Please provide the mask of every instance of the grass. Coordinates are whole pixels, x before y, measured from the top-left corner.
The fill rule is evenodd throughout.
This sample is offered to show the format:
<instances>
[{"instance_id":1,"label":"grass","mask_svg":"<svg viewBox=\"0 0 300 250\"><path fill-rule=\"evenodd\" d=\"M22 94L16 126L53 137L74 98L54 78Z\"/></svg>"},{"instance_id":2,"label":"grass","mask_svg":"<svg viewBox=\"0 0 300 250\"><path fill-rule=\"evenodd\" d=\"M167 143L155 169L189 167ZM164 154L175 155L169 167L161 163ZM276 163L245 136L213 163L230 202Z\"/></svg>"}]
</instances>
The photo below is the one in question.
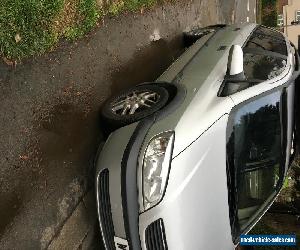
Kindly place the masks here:
<instances>
[{"instance_id":1,"label":"grass","mask_svg":"<svg viewBox=\"0 0 300 250\"><path fill-rule=\"evenodd\" d=\"M73 26L69 27L66 28L65 35L66 38L73 40L77 38L81 37L86 33L88 32L94 27L102 13L101 11L97 9L97 5L95 1L96 0L80 0L78 4L79 16L84 18L81 20L76 22Z\"/></svg>"},{"instance_id":2,"label":"grass","mask_svg":"<svg viewBox=\"0 0 300 250\"><path fill-rule=\"evenodd\" d=\"M295 234L298 242L298 249L300 249L299 241L300 237L299 222L297 222L296 216L283 214L274 214L266 213L250 232L249 234ZM289 176L290 176L292 180L286 179L282 190L277 200L279 202L282 204L291 205L291 201L297 198L300 193L300 189L297 185L297 181L299 177L300 161L299 155L294 161L289 172ZM254 249L261 250L267 250L278 249L278 247L265 246L261 246ZM295 249L295 247L282 247L279 249Z\"/></svg>"},{"instance_id":3,"label":"grass","mask_svg":"<svg viewBox=\"0 0 300 250\"><path fill-rule=\"evenodd\" d=\"M16 59L21 58L35 54L37 52L41 53L50 48L57 40L57 36L51 30L51 22L62 7L63 3L62 0L31 0L27 1L11 0L3 0L0 7L0 50L1 54L9 59Z\"/></svg>"},{"instance_id":4,"label":"grass","mask_svg":"<svg viewBox=\"0 0 300 250\"><path fill-rule=\"evenodd\" d=\"M150 7L156 4L158 0L116 0L108 1L104 7L97 4L96 0L2 0L0 6L0 56L8 62L14 61L41 54L54 48L60 39L63 38L70 40L74 40L80 38L93 29L101 17L108 15L115 16L125 11L136 11L141 9Z\"/></svg>"},{"instance_id":5,"label":"grass","mask_svg":"<svg viewBox=\"0 0 300 250\"><path fill-rule=\"evenodd\" d=\"M108 11L108 13L113 16L115 16L124 11L129 11L133 12L138 10L151 7L155 5L158 1L159 0L119 0L114 2L109 6Z\"/></svg>"},{"instance_id":6,"label":"grass","mask_svg":"<svg viewBox=\"0 0 300 250\"><path fill-rule=\"evenodd\" d=\"M70 39L78 38L82 36L93 28L100 16L100 12L97 7L95 0L80 0L78 1L72 0L3 0L0 7L0 55L10 60L19 60L31 56L44 53L55 46L60 38L64 37Z\"/></svg>"},{"instance_id":7,"label":"grass","mask_svg":"<svg viewBox=\"0 0 300 250\"><path fill-rule=\"evenodd\" d=\"M260 235L260 234L265 235L269 235L288 234L292 234L296 233L297 244L296 248L295 246L281 246L280 248L277 246L257 246L253 249L258 250L288 250L299 249L299 241L300 233L298 232L296 227L294 227L294 231L288 231L286 228L282 229L280 224L269 223L274 215L264 215L268 218L266 219L262 218L249 233L249 234Z\"/></svg>"}]
</instances>

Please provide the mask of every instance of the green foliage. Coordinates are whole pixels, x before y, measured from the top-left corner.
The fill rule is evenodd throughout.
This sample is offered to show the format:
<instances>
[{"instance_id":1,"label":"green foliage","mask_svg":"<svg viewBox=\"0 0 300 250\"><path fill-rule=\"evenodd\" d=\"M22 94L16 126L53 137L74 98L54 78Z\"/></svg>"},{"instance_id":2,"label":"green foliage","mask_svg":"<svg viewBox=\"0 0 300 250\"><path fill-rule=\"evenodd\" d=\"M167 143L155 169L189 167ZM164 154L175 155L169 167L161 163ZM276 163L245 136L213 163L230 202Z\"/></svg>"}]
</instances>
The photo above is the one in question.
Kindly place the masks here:
<instances>
[{"instance_id":1,"label":"green foliage","mask_svg":"<svg viewBox=\"0 0 300 250\"><path fill-rule=\"evenodd\" d=\"M52 20L62 7L63 5L63 0L2 0L0 7L0 53L10 59L12 58L17 59L41 53L48 49L57 41L57 37L51 30ZM20 38L18 42L17 36Z\"/></svg>"},{"instance_id":2,"label":"green foliage","mask_svg":"<svg viewBox=\"0 0 300 250\"><path fill-rule=\"evenodd\" d=\"M262 24L266 26L272 27L276 27L277 25L277 0L262 0Z\"/></svg>"},{"instance_id":3,"label":"green foliage","mask_svg":"<svg viewBox=\"0 0 300 250\"><path fill-rule=\"evenodd\" d=\"M277 25L277 11L275 10L270 13L271 14L265 15L263 13L262 20L262 24L266 26L272 27L276 27Z\"/></svg>"},{"instance_id":4,"label":"green foliage","mask_svg":"<svg viewBox=\"0 0 300 250\"><path fill-rule=\"evenodd\" d=\"M157 0L118 0L120 1L116 1L112 2L108 9L108 13L111 15L115 16L122 12L123 11L136 11L142 8L146 8L150 7L154 5L159 1Z\"/></svg>"},{"instance_id":5,"label":"green foliage","mask_svg":"<svg viewBox=\"0 0 300 250\"><path fill-rule=\"evenodd\" d=\"M290 182L288 178L285 178L284 181L282 189L285 189L289 187L289 184Z\"/></svg>"},{"instance_id":6,"label":"green foliage","mask_svg":"<svg viewBox=\"0 0 300 250\"><path fill-rule=\"evenodd\" d=\"M61 34L53 28L53 22L60 14L64 7L64 0L2 0L0 7L0 55L12 60L16 60L43 53L55 45L60 37L64 35L68 38L74 39L82 36L93 28L100 16L100 12L96 5L96 0L80 0L78 6L78 10L77 10L80 20L75 27L65 27L65 34Z\"/></svg>"},{"instance_id":7,"label":"green foliage","mask_svg":"<svg viewBox=\"0 0 300 250\"><path fill-rule=\"evenodd\" d=\"M108 13L112 15L112 16L116 16L117 15L122 11L124 10L124 1L122 0L118 1L116 1L111 4L108 9Z\"/></svg>"},{"instance_id":8,"label":"green foliage","mask_svg":"<svg viewBox=\"0 0 300 250\"><path fill-rule=\"evenodd\" d=\"M64 37L70 40L74 40L83 36L93 28L97 23L100 17L105 14L116 15L124 11L136 11L142 8L146 8L155 5L158 0L112 0L106 7L105 11L97 6L96 0L5 0L1 0L0 9L0 56L5 57L10 60L19 60L27 57L44 53L56 45L60 38ZM64 9L70 2L75 9L75 15L70 17ZM66 23L64 19L68 19Z\"/></svg>"},{"instance_id":9,"label":"green foliage","mask_svg":"<svg viewBox=\"0 0 300 250\"><path fill-rule=\"evenodd\" d=\"M73 27L69 27L67 28L65 33L65 37L70 40L74 40L81 37L86 33L90 31L96 24L98 20L101 15L101 11L97 9L97 5L95 0L80 0L78 7L79 13L79 14L83 19L83 20Z\"/></svg>"},{"instance_id":10,"label":"green foliage","mask_svg":"<svg viewBox=\"0 0 300 250\"><path fill-rule=\"evenodd\" d=\"M157 0L126 0L125 3L125 9L131 11L135 11L143 7L144 8L150 7L157 3Z\"/></svg>"},{"instance_id":11,"label":"green foliage","mask_svg":"<svg viewBox=\"0 0 300 250\"><path fill-rule=\"evenodd\" d=\"M276 7L277 1L278 0L262 0L262 2L263 6L270 5L272 5Z\"/></svg>"}]
</instances>

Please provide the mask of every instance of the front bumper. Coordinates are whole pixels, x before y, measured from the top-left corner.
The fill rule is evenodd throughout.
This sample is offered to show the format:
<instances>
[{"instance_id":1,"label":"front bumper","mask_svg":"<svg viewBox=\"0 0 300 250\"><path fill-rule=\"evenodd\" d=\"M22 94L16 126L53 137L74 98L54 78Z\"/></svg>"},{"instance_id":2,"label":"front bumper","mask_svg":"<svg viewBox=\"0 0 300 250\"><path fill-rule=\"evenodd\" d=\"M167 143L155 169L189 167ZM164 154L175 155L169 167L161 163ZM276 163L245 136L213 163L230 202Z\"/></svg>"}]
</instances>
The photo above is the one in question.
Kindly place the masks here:
<instances>
[{"instance_id":1,"label":"front bumper","mask_svg":"<svg viewBox=\"0 0 300 250\"><path fill-rule=\"evenodd\" d=\"M143 121L144 122L135 123L117 130L109 137L100 154L96 164L96 188L98 215L102 235L106 249L114 249L114 237L128 240L130 249L141 249L139 233L139 209L137 179L137 165L140 150L147 132L155 120L150 118Z\"/></svg>"},{"instance_id":2,"label":"front bumper","mask_svg":"<svg viewBox=\"0 0 300 250\"><path fill-rule=\"evenodd\" d=\"M142 249L153 250L163 250L168 249L166 239L163 220L158 218L156 221L152 221L142 228L138 195L137 170L139 158L139 154L142 149L142 145L148 131L155 120L149 119L142 122L133 124L115 131L108 139L103 148L96 163L96 189L98 216L102 236L106 249L127 249L138 250ZM117 247L119 241L124 243L121 247Z\"/></svg>"},{"instance_id":3,"label":"front bumper","mask_svg":"<svg viewBox=\"0 0 300 250\"><path fill-rule=\"evenodd\" d=\"M97 206L101 232L106 249L113 249L112 244L114 247L113 238L116 236L125 239L127 238L124 225L123 214L121 186L121 164L126 147L133 133L136 128L137 124L134 124L120 129L114 132L107 140L96 162L96 186ZM107 204L102 209L101 196L101 187L105 188L101 182L101 174L108 169L108 187L106 200ZM104 222L102 216L103 211L101 209L107 210L107 214L111 213L110 217L111 221ZM112 227L108 224L112 224L113 230L112 232L107 229L107 227Z\"/></svg>"},{"instance_id":4,"label":"front bumper","mask_svg":"<svg viewBox=\"0 0 300 250\"><path fill-rule=\"evenodd\" d=\"M196 141L186 150L172 160L172 170L169 177L168 186L164 199L156 206L144 212L139 211L137 176L137 170L139 153L143 145L144 140L152 121L144 124L134 124L120 129L111 136L105 145L97 163L97 186L98 210L101 229L104 240L107 249L114 249L114 236L127 240L129 244L129 249L137 250L144 249L150 250L155 249L164 249L164 243L170 249L233 249L229 217L226 170L226 157L224 149L226 145L226 132L227 116L225 115L218 120L209 130L201 135L201 139ZM101 216L101 206L99 192L101 185L99 177L106 168L109 172L108 198L111 207L107 209L106 217ZM111 211L112 230L105 234L105 228L108 223L109 211ZM211 140L213 134L219 140ZM155 244L159 245L149 246L149 242ZM194 237L195 233L199 236Z\"/></svg>"}]
</instances>

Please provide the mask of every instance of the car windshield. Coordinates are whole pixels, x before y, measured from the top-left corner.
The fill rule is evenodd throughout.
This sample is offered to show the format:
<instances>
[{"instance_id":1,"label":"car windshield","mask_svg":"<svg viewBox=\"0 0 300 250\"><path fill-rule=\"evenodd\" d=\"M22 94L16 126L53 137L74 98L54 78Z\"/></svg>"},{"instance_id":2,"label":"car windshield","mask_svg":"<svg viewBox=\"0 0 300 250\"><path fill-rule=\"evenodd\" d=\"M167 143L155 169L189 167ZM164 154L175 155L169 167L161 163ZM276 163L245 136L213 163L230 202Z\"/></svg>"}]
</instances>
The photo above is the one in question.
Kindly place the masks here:
<instances>
[{"instance_id":1,"label":"car windshield","mask_svg":"<svg viewBox=\"0 0 300 250\"><path fill-rule=\"evenodd\" d=\"M282 34L271 29L260 26L258 26L249 38L243 48L243 66L245 77L246 79L240 82L236 81L231 82L227 80L222 88L221 96L226 96L231 95L248 88L254 86L267 80L270 80L281 75L287 67L287 45L285 40Z\"/></svg>"},{"instance_id":2,"label":"car windshield","mask_svg":"<svg viewBox=\"0 0 300 250\"><path fill-rule=\"evenodd\" d=\"M253 33L250 37L243 49L244 53L244 67L245 75L248 80L263 80L263 81L271 79L281 74L285 68L287 61L287 49L285 39L281 33L262 26L258 26L258 27Z\"/></svg>"},{"instance_id":3,"label":"car windshield","mask_svg":"<svg viewBox=\"0 0 300 250\"><path fill-rule=\"evenodd\" d=\"M251 36L246 45L246 48L258 48L266 51L270 51L276 53L286 56L287 56L287 49L285 40L283 36L280 32L272 30L272 29L261 26L259 26Z\"/></svg>"},{"instance_id":4,"label":"car windshield","mask_svg":"<svg viewBox=\"0 0 300 250\"><path fill-rule=\"evenodd\" d=\"M274 57L269 55L250 53L246 52L245 54L244 52L244 71L245 75L249 81L254 80L263 80L261 81L269 80L280 75L284 70L286 66L286 59L285 59L278 57Z\"/></svg>"},{"instance_id":5,"label":"car windshield","mask_svg":"<svg viewBox=\"0 0 300 250\"><path fill-rule=\"evenodd\" d=\"M259 214L259 211L264 209L268 200L274 196L278 190L279 183L282 179L283 168L281 139L282 135L280 109L280 105L281 93L278 91L242 105L237 111L233 113L233 126L228 145L230 147L229 152L230 156L229 167L232 173L231 174L234 180L231 185L235 185L229 189L234 192L235 198L234 204L235 222L239 232L243 232Z\"/></svg>"}]
</instances>

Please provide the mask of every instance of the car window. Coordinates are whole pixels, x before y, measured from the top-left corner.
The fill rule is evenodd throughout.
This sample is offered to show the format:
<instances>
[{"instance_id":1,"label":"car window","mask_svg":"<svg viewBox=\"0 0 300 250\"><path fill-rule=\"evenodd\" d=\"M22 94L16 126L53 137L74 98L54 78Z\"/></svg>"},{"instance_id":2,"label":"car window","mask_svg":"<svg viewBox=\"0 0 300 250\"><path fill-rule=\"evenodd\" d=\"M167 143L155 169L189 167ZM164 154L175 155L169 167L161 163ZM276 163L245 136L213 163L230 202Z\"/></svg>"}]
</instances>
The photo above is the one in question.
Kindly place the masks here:
<instances>
[{"instance_id":1,"label":"car window","mask_svg":"<svg viewBox=\"0 0 300 250\"><path fill-rule=\"evenodd\" d=\"M247 43L245 47L248 48L255 48L277 53L283 55L287 56L287 49L285 40L282 34L281 33L262 26L259 26L253 33Z\"/></svg>"},{"instance_id":2,"label":"car window","mask_svg":"<svg viewBox=\"0 0 300 250\"><path fill-rule=\"evenodd\" d=\"M279 57L275 57L270 55L262 54L254 54L246 52L243 59L244 68L244 72L246 80L241 82L237 81L233 82L228 81L223 87L221 96L228 96L258 84L264 81L269 80L280 75L285 69L286 65L286 59Z\"/></svg>"},{"instance_id":3,"label":"car window","mask_svg":"<svg viewBox=\"0 0 300 250\"><path fill-rule=\"evenodd\" d=\"M282 177L282 166L281 131L280 100L282 92L278 91L250 102L244 105L233 114L233 125L230 137L229 144L230 149L227 153L231 154L229 164L229 168L235 173L230 175L235 177L234 186L228 189L235 194L235 213L238 230L236 231L242 232L252 222L256 215L265 205L268 199L275 195L278 190L278 186Z\"/></svg>"},{"instance_id":4,"label":"car window","mask_svg":"<svg viewBox=\"0 0 300 250\"><path fill-rule=\"evenodd\" d=\"M258 84L264 81L269 80L278 76L282 74L286 67L287 63L287 49L286 42L283 35L281 33L262 26L259 26L253 33L248 40L243 48L243 62L244 72L246 79L240 82L236 81L231 82L227 80L225 84L222 85L219 96L228 96Z\"/></svg>"},{"instance_id":5,"label":"car window","mask_svg":"<svg viewBox=\"0 0 300 250\"><path fill-rule=\"evenodd\" d=\"M284 70L286 65L286 59L285 59L278 57L274 57L269 55L261 54L244 53L244 72L247 79L251 81L252 80L268 80L280 75Z\"/></svg>"}]
</instances>

